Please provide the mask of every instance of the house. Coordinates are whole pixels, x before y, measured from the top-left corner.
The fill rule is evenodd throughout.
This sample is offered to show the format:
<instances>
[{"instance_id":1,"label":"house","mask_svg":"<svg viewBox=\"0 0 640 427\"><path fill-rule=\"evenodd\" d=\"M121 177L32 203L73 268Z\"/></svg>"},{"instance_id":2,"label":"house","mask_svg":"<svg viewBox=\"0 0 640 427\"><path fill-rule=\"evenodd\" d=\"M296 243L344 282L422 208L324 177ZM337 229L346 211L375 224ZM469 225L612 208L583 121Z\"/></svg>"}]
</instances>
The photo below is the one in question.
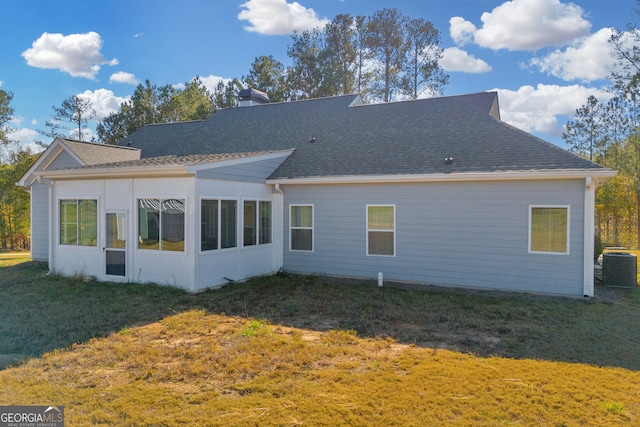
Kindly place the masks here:
<instances>
[{"instance_id":1,"label":"house","mask_svg":"<svg viewBox=\"0 0 640 427\"><path fill-rule=\"evenodd\" d=\"M208 120L145 126L114 146L56 139L18 183L32 192L32 249L34 259L47 259L51 270L64 275L93 276L104 281L155 282L195 292L232 281L281 271L374 279L381 273L384 280L474 288L510 290L580 296L593 296L594 197L597 186L614 176L616 172L586 160L500 121L497 93L484 93L364 106L357 95L351 95L268 105L258 91L250 91L239 108L221 110Z\"/></svg>"}]
</instances>

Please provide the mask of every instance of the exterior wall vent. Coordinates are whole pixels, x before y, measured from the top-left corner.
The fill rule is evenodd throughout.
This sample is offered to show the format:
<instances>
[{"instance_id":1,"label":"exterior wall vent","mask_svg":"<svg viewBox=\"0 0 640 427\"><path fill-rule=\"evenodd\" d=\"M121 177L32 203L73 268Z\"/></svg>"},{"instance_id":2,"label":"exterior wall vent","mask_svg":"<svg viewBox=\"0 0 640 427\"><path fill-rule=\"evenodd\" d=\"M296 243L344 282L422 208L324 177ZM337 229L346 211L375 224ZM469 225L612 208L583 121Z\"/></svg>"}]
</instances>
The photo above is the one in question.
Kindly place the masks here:
<instances>
[{"instance_id":1,"label":"exterior wall vent","mask_svg":"<svg viewBox=\"0 0 640 427\"><path fill-rule=\"evenodd\" d=\"M238 106L243 107L268 104L270 102L268 94L264 92L251 88L239 91L238 96Z\"/></svg>"}]
</instances>

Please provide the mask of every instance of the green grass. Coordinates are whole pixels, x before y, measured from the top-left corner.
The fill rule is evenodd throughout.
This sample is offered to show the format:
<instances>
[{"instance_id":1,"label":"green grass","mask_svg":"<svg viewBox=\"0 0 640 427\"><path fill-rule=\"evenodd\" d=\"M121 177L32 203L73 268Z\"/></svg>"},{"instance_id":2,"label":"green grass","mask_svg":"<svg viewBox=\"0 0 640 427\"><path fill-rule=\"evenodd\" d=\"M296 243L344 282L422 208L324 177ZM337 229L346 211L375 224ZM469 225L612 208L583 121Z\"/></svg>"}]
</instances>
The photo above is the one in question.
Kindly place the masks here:
<instances>
[{"instance_id":1,"label":"green grass","mask_svg":"<svg viewBox=\"0 0 640 427\"><path fill-rule=\"evenodd\" d=\"M632 425L640 423L640 297L637 290L597 288L595 298L588 300L505 293L432 288L409 290L310 276L277 276L261 278L192 296L163 286L90 282L45 275L46 267L23 259L0 257L0 362L6 366L0 373L0 404L64 405L69 425L435 425Z\"/></svg>"}]
</instances>

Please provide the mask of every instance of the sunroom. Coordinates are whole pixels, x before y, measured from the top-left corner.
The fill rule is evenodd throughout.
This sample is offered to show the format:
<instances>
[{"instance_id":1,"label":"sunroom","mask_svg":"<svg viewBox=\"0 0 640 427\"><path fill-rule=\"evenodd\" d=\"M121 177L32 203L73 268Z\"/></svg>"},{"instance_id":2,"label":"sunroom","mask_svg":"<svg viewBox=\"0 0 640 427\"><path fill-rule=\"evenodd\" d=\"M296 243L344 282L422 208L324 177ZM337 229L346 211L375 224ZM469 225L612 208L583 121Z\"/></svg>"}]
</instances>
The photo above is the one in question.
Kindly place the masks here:
<instances>
[{"instance_id":1,"label":"sunroom","mask_svg":"<svg viewBox=\"0 0 640 427\"><path fill-rule=\"evenodd\" d=\"M50 181L49 188L51 205L57 207L51 211L50 269L58 274L118 282L155 283L177 287L193 292L258 275L274 273L282 267L282 198L272 185L265 184L264 179L283 159L288 152L220 156L212 160L209 156L172 159L168 164L148 159L111 165L39 172L41 176Z\"/></svg>"}]
</instances>

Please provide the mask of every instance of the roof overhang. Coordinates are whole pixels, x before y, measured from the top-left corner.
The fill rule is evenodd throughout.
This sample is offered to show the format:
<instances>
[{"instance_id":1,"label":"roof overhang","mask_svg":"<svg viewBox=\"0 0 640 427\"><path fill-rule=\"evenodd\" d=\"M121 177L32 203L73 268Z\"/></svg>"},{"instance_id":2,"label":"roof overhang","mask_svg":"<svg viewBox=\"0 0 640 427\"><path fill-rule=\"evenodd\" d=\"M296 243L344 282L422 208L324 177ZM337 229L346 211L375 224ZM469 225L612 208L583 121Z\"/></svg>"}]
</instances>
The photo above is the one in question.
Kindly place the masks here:
<instances>
[{"instance_id":1,"label":"roof overhang","mask_svg":"<svg viewBox=\"0 0 640 427\"><path fill-rule=\"evenodd\" d=\"M292 150L278 152L205 162L189 163L180 164L180 163L162 165L156 164L129 166L97 166L66 169L35 171L33 176L56 180L116 179L178 177L193 177L201 170L232 166L263 160L285 157L291 154Z\"/></svg>"},{"instance_id":2,"label":"roof overhang","mask_svg":"<svg viewBox=\"0 0 640 427\"><path fill-rule=\"evenodd\" d=\"M66 151L80 164L84 163L75 154L66 148L59 138L56 138L40 155L34 163L15 185L25 187L30 187L37 178L36 174L40 170L46 169L62 151Z\"/></svg>"},{"instance_id":3,"label":"roof overhang","mask_svg":"<svg viewBox=\"0 0 640 427\"><path fill-rule=\"evenodd\" d=\"M95 167L89 168L68 169L48 171L37 171L33 173L36 177L40 176L52 180L68 180L91 179L116 179L146 177L144 178L165 177L194 176L194 173L189 173L185 166L177 165L169 166L156 166L134 167L106 168Z\"/></svg>"},{"instance_id":4,"label":"roof overhang","mask_svg":"<svg viewBox=\"0 0 640 427\"><path fill-rule=\"evenodd\" d=\"M400 183L443 182L495 181L534 180L559 180L582 179L589 177L594 181L601 184L616 176L617 171L609 169L571 169L569 170L546 170L524 171L476 172L448 173L422 174L392 175L358 176L312 177L288 179L268 179L266 183L283 185L292 184L303 185L322 184L367 184Z\"/></svg>"}]
</instances>

